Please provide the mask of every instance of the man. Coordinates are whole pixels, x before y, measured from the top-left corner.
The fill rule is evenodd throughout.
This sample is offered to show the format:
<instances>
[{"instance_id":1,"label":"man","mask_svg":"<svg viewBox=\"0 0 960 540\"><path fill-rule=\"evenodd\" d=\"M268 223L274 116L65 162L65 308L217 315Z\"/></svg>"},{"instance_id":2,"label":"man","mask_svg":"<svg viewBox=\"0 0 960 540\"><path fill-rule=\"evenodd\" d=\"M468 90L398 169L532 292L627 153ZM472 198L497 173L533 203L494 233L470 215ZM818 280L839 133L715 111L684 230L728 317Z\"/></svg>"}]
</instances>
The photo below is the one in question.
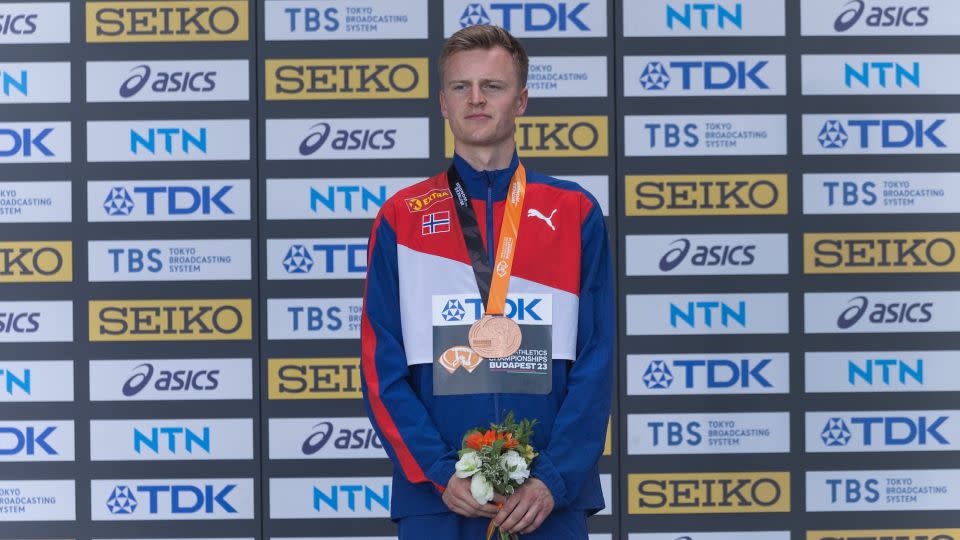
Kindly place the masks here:
<instances>
[{"instance_id":1,"label":"man","mask_svg":"<svg viewBox=\"0 0 960 540\"><path fill-rule=\"evenodd\" d=\"M390 517L398 522L400 540L483 538L491 517L504 531L522 534L524 539L587 539L586 517L604 507L597 468L604 442L611 397L614 302L611 263L604 217L596 200L575 183L560 181L525 169L519 161L514 143L515 119L526 111L528 58L521 44L501 27L473 25L449 37L440 56L440 106L455 140L453 165L448 171L399 192L386 203L375 221L368 248L368 269L361 330L363 395L369 416L395 466ZM533 461L530 476L513 495L481 505L471 496L470 481L454 474L463 435L471 428L502 421L508 410L521 418L537 419L533 443L539 455ZM509 323L502 315L516 319L519 350L483 357L465 346L489 343L473 335L480 319Z\"/></svg>"}]
</instances>

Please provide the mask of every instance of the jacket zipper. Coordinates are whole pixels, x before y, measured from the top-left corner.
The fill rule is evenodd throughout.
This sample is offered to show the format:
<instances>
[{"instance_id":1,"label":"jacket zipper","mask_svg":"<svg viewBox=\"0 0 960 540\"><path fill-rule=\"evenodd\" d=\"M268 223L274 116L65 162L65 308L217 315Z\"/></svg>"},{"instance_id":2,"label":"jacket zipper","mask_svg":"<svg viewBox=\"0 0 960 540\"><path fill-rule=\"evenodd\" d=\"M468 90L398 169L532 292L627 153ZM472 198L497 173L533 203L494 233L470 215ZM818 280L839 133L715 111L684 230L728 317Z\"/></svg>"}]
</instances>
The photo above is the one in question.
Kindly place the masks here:
<instances>
[{"instance_id":1,"label":"jacket zipper","mask_svg":"<svg viewBox=\"0 0 960 540\"><path fill-rule=\"evenodd\" d=\"M493 185L493 180L488 172L484 171L484 176L487 181L488 186L487 193L487 224L487 250L491 268L493 268L495 256L494 247L494 223L493 200L493 195L492 191ZM493 394L495 414L495 423L500 423L499 396L498 392Z\"/></svg>"}]
</instances>

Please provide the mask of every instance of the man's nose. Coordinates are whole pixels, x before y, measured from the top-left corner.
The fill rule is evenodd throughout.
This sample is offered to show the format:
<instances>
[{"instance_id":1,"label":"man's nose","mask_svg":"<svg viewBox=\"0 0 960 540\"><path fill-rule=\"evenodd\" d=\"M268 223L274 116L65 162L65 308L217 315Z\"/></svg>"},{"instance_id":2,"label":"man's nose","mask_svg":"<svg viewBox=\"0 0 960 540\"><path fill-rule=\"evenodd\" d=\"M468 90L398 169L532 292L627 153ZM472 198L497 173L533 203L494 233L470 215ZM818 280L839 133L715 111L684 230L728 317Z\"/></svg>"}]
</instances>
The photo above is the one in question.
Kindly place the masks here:
<instances>
[{"instance_id":1,"label":"man's nose","mask_svg":"<svg viewBox=\"0 0 960 540\"><path fill-rule=\"evenodd\" d=\"M485 97L481 89L480 85L471 85L470 98L470 103L477 105L481 104L485 102Z\"/></svg>"}]
</instances>

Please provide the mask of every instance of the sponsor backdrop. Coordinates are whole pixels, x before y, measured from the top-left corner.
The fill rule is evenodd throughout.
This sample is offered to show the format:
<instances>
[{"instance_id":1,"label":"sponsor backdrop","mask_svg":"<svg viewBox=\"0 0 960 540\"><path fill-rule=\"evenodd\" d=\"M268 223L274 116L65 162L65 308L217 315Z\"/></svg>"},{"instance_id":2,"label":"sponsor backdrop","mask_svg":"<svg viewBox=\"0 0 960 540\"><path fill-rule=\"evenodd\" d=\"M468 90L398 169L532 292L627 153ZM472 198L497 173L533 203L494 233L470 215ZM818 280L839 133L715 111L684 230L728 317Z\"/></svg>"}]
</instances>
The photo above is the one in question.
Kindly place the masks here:
<instances>
[{"instance_id":1,"label":"sponsor backdrop","mask_svg":"<svg viewBox=\"0 0 960 540\"><path fill-rule=\"evenodd\" d=\"M361 407L359 329L368 234L379 207L400 188L444 170L454 146L437 107L436 61L442 39L467 24L499 24L523 38L531 56L529 115L518 119L517 145L527 166L584 185L603 205L617 262L618 309L617 388L606 449L600 465L607 509L590 519L591 540L960 540L960 259L960 82L960 4L954 0L546 0L506 2L459 0L229 0L0 2L0 440L0 538L395 539L390 520L391 466Z\"/></svg>"}]
</instances>

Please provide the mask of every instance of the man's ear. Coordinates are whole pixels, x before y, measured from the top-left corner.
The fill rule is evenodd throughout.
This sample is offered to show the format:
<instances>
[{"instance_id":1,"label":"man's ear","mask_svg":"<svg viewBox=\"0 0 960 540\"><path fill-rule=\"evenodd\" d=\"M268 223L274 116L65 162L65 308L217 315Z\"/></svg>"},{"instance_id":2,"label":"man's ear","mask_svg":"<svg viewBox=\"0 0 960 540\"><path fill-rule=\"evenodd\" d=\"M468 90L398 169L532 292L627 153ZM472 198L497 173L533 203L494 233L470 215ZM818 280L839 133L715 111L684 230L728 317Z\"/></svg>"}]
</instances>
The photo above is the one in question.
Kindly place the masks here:
<instances>
[{"instance_id":1,"label":"man's ear","mask_svg":"<svg viewBox=\"0 0 960 540\"><path fill-rule=\"evenodd\" d=\"M447 106L444 92L440 89L439 93L440 111L444 119L449 119Z\"/></svg>"},{"instance_id":2,"label":"man's ear","mask_svg":"<svg viewBox=\"0 0 960 540\"><path fill-rule=\"evenodd\" d=\"M525 86L521 91L518 97L517 102L517 107L516 111L518 116L522 116L525 112L527 108L528 102L528 90Z\"/></svg>"}]
</instances>

